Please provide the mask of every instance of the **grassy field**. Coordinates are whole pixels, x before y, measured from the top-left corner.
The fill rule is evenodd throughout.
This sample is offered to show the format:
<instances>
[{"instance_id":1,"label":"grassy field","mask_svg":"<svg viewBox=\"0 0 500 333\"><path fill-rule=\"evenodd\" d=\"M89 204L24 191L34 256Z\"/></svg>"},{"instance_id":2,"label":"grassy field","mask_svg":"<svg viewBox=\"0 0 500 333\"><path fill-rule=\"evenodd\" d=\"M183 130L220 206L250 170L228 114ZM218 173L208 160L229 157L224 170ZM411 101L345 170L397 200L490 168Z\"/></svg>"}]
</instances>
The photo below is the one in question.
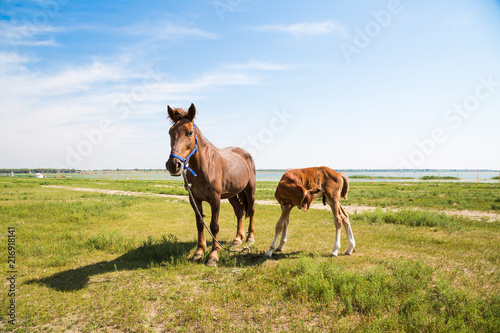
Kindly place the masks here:
<instances>
[{"instance_id":1,"label":"grassy field","mask_svg":"<svg viewBox=\"0 0 500 333\"><path fill-rule=\"evenodd\" d=\"M448 209L461 210L472 210L481 211L500 210L500 184L448 183L401 184L395 183L357 183L351 180L348 201L343 201L343 205L366 205L380 207L396 207L400 208L411 207L444 210ZM177 181L130 180L96 180L74 179L37 179L29 178L23 180L22 184L51 185L60 185L89 188L119 190L160 194L187 195L181 179ZM275 201L274 192L278 182L259 182L257 186L256 199ZM16 178L10 181L16 183ZM9 178L3 178L4 182Z\"/></svg>"},{"instance_id":2,"label":"grassy field","mask_svg":"<svg viewBox=\"0 0 500 333\"><path fill-rule=\"evenodd\" d=\"M162 194L185 194L182 182L152 181L98 181L59 179L22 179L0 178L0 255L3 267L3 289L0 293L1 318L0 331L31 332L158 332L169 331L192 332L287 332L291 331L434 332L500 332L500 223L479 221L443 214L438 210L463 209L494 212L500 210L500 186L493 184L352 184L348 201L343 204L398 208L397 212L377 210L350 215L357 246L353 256L328 257L333 247L334 227L331 212L319 210L293 211L287 244L284 251L267 260L263 257L271 242L280 210L278 206L257 205L256 210L256 241L249 252L230 254L222 252L219 267L214 269L189 261L196 247L194 214L189 204L181 200L149 196L120 196L42 187L48 185L109 189ZM8 238L9 226L15 228L16 282L16 325L9 324ZM220 241L230 243L236 231L233 223L221 217ZM257 199L273 199L275 183L258 183ZM222 204L222 213L229 218L233 216L230 204ZM343 230L342 251L346 249L347 239Z\"/></svg>"}]
</instances>

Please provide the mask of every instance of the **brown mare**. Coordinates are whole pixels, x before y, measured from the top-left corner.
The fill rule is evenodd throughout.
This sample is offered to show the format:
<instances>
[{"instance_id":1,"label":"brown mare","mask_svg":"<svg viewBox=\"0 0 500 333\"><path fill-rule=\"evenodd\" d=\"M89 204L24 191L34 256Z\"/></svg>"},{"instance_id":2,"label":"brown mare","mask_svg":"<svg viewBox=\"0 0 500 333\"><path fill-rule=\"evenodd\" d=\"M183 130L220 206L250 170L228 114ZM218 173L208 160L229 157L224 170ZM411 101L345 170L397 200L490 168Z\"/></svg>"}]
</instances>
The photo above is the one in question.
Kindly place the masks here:
<instances>
[{"instance_id":1,"label":"brown mare","mask_svg":"<svg viewBox=\"0 0 500 333\"><path fill-rule=\"evenodd\" d=\"M337 257L340 247L340 237L342 224L344 225L348 238L349 245L345 254L349 255L354 251L355 243L348 215L339 202L340 198L347 199L347 194L349 187L348 179L346 175L335 171L327 167L312 167L314 168L296 169L288 170L282 177L275 193L275 197L281 206L282 213L275 227L275 236L269 249L265 256L271 257L274 251L281 251L286 243L290 212L296 206L304 211L308 210L313 200L322 195L323 195L323 204L328 204L332 210L336 228L336 234L334 246L331 256ZM282 234L280 245L276 247L280 233Z\"/></svg>"},{"instance_id":2,"label":"brown mare","mask_svg":"<svg viewBox=\"0 0 500 333\"><path fill-rule=\"evenodd\" d=\"M211 207L211 218L210 229L214 237L211 251L206 266L217 266L220 248L216 241L219 230L218 220L220 208L220 201L227 198L233 207L237 220L237 234L231 246L239 246L246 235L243 225L243 218L244 212L250 220L246 242L254 242L254 226L253 222L256 182L255 164L250 154L241 148L233 147L219 149L206 139L194 122L196 111L195 107L192 103L187 112L179 108L174 109L168 106L168 116L174 123L169 132L171 141L171 154L165 166L172 176L180 176L185 168L188 182L192 184L191 189L194 199L190 197L190 202L195 212L198 232L198 242L193 261L202 260L206 247L206 240L204 234L204 224L196 212L195 204L201 214L203 214L202 201L208 202Z\"/></svg>"}]
</instances>

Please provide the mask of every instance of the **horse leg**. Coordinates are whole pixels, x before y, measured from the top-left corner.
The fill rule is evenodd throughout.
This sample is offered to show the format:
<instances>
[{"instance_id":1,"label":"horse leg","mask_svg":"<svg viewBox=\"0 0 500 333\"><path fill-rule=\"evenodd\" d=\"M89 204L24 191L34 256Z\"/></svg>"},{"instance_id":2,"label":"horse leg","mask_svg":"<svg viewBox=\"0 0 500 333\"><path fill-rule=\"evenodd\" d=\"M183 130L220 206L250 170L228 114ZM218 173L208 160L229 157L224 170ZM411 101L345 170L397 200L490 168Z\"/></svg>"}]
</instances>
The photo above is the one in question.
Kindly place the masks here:
<instances>
[{"instance_id":1,"label":"horse leg","mask_svg":"<svg viewBox=\"0 0 500 333\"><path fill-rule=\"evenodd\" d=\"M212 251L209 256L207 261L206 266L212 267L217 266L219 260L219 256L220 248L217 242L217 235L219 231L219 227L218 220L220 209L220 196L219 196L212 199L210 203L212 215L211 220L210 229L213 236Z\"/></svg>"},{"instance_id":2,"label":"horse leg","mask_svg":"<svg viewBox=\"0 0 500 333\"><path fill-rule=\"evenodd\" d=\"M196 212L195 204L198 209L201 215L202 214L203 216L203 209L201 200L197 200L194 202L190 197L190 202L192 206L195 211L197 228L198 232L198 240L197 249L194 254L193 259L195 261L201 260L203 257L204 253L206 249L206 241L204 233L204 225L200 217Z\"/></svg>"},{"instance_id":3,"label":"horse leg","mask_svg":"<svg viewBox=\"0 0 500 333\"><path fill-rule=\"evenodd\" d=\"M346 255L350 255L354 250L355 246L355 242L350 223L348 214L347 213L339 203L340 210L343 217L343 222L347 235L349 244L347 249L345 253Z\"/></svg>"},{"instance_id":4,"label":"horse leg","mask_svg":"<svg viewBox=\"0 0 500 333\"><path fill-rule=\"evenodd\" d=\"M332 199L331 207L334 218L335 225L336 229L336 234L335 239L334 248L331 254L332 257L337 257L341 244L340 240L342 223L342 217L340 214L340 205L338 201L338 197Z\"/></svg>"},{"instance_id":5,"label":"horse leg","mask_svg":"<svg viewBox=\"0 0 500 333\"><path fill-rule=\"evenodd\" d=\"M272 242L269 250L264 254L268 257L271 257L276 248L276 247L280 233L283 231L285 222L289 218L290 212L293 206L291 205L287 205L281 204L282 213L275 227L275 236ZM285 238L286 240L286 235Z\"/></svg>"},{"instance_id":6,"label":"horse leg","mask_svg":"<svg viewBox=\"0 0 500 333\"><path fill-rule=\"evenodd\" d=\"M249 219L249 225L247 238L245 242L252 243L254 242L254 225L255 203L255 189L256 185L254 180L252 186L246 187L248 188L244 191L248 201L248 205L247 212Z\"/></svg>"},{"instance_id":7,"label":"horse leg","mask_svg":"<svg viewBox=\"0 0 500 333\"><path fill-rule=\"evenodd\" d=\"M229 202L230 202L234 210L235 214L237 218L237 231L236 236L231 246L238 246L242 244L242 241L245 236L245 234L243 224L243 208L241 204L236 196L229 198Z\"/></svg>"},{"instance_id":8,"label":"horse leg","mask_svg":"<svg viewBox=\"0 0 500 333\"><path fill-rule=\"evenodd\" d=\"M287 215L285 220L283 224L283 227L281 236L281 240L279 245L276 249L276 252L278 252L282 251L283 247L284 247L287 240L287 232L289 224L289 218L291 210L291 208L289 212L288 210L288 215Z\"/></svg>"}]
</instances>

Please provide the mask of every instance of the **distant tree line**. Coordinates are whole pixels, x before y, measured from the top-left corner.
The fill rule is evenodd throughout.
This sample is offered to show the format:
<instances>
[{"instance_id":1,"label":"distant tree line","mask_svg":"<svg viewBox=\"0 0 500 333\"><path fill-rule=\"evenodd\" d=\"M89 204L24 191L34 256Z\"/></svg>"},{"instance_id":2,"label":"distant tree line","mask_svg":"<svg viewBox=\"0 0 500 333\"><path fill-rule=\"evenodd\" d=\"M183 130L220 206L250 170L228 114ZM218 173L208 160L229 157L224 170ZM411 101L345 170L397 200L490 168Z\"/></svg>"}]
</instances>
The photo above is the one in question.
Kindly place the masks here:
<instances>
[{"instance_id":1,"label":"distant tree line","mask_svg":"<svg viewBox=\"0 0 500 333\"><path fill-rule=\"evenodd\" d=\"M21 173L25 174L30 173L73 173L80 172L80 170L72 169L63 169L43 168L30 169L26 168L22 168L20 169L0 169L0 173L9 173L13 172L16 174Z\"/></svg>"}]
</instances>

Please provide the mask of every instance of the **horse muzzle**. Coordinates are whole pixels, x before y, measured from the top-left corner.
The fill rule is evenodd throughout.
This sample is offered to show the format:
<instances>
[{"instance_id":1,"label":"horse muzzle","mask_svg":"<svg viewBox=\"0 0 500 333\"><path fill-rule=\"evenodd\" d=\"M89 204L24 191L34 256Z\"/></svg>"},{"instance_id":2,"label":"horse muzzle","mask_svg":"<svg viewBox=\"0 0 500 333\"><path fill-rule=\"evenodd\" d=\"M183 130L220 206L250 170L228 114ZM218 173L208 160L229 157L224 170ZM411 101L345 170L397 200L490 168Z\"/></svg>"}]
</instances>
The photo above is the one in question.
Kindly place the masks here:
<instances>
[{"instance_id":1,"label":"horse muzzle","mask_svg":"<svg viewBox=\"0 0 500 333\"><path fill-rule=\"evenodd\" d=\"M166 163L166 168L168 172L169 172L171 176L179 176L182 174L183 168L183 164L179 159L172 157L170 157Z\"/></svg>"}]
</instances>

